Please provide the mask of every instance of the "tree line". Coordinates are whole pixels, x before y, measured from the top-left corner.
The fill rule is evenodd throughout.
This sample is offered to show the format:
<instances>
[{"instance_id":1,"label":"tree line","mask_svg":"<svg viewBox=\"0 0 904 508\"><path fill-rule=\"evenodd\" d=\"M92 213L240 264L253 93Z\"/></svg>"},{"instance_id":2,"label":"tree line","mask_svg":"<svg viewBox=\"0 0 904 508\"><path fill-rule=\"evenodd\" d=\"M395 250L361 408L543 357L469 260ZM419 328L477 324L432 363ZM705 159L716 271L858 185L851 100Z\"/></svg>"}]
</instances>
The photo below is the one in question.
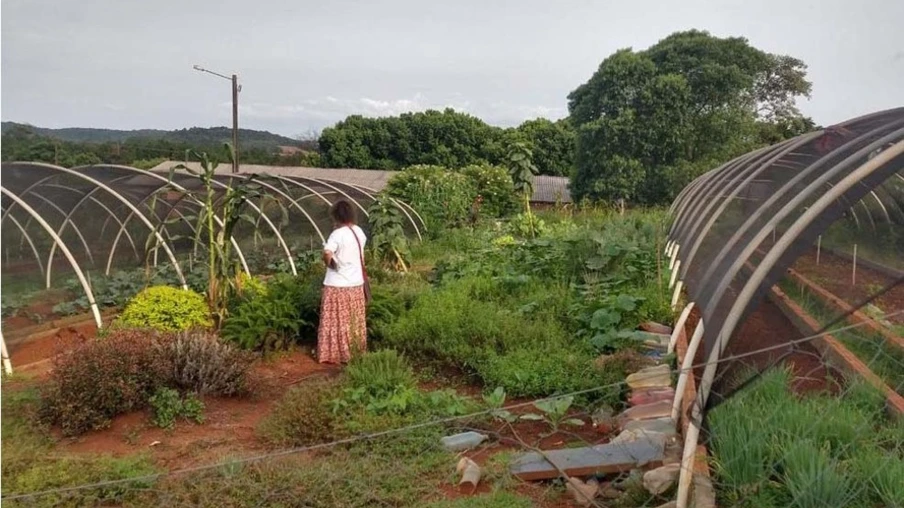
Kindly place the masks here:
<instances>
[{"instance_id":1,"label":"tree line","mask_svg":"<svg viewBox=\"0 0 904 508\"><path fill-rule=\"evenodd\" d=\"M213 140L209 133L202 134L194 131L214 131L218 129L189 129L174 132L189 135L184 139L173 139L157 136L128 138L122 141L91 142L87 141L67 141L45 134L40 130L27 125L13 124L6 127L2 135L2 161L15 161L43 162L69 167L103 163L128 165L148 169L168 160L183 160L188 149L220 156L221 160L226 160L223 142ZM259 143L246 145L240 137L241 163L250 164L293 166L316 166L320 164L319 155L316 151L304 151L284 155L274 146ZM227 140L232 137L228 128L219 128L228 132Z\"/></svg>"},{"instance_id":2,"label":"tree line","mask_svg":"<svg viewBox=\"0 0 904 508\"><path fill-rule=\"evenodd\" d=\"M739 37L720 38L699 30L673 33L645 50L622 49L605 58L591 77L567 95L569 117L555 121L538 117L511 128L493 126L472 115L452 110L415 112L373 119L354 114L321 132L315 150L286 156L265 148L240 146L242 163L395 170L422 164L457 169L477 165L506 165L510 147L520 143L528 148L539 174L570 176L572 196L577 200L620 201L651 205L668 203L680 189L698 175L742 153L815 129L813 121L798 112L796 99L809 96L812 84L806 79L806 64L795 57L766 53ZM187 147L221 154L221 146L198 145L202 139L178 140L155 138L136 138L114 143L75 143L56 140L17 126L3 133L3 160L47 161L69 166L103 162L148 166L157 161L182 158Z\"/></svg>"}]
</instances>

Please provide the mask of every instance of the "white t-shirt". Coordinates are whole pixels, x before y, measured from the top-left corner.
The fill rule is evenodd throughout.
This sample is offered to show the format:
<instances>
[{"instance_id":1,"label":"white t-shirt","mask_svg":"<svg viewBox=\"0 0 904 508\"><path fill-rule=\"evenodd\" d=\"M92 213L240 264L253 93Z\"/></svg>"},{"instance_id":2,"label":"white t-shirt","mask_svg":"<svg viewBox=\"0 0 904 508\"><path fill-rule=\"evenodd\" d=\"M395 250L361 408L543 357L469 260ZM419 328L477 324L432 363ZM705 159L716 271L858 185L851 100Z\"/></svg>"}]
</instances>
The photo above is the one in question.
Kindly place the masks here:
<instances>
[{"instance_id":1,"label":"white t-shirt","mask_svg":"<svg viewBox=\"0 0 904 508\"><path fill-rule=\"evenodd\" d=\"M364 284L361 262L361 252L355 238L357 236L362 250L366 244L367 239L362 229L356 225L350 228L342 226L332 232L324 245L324 249L332 253L338 269L327 268L324 282L324 286L343 287L351 287L360 286ZM354 229L354 237L351 230Z\"/></svg>"}]
</instances>

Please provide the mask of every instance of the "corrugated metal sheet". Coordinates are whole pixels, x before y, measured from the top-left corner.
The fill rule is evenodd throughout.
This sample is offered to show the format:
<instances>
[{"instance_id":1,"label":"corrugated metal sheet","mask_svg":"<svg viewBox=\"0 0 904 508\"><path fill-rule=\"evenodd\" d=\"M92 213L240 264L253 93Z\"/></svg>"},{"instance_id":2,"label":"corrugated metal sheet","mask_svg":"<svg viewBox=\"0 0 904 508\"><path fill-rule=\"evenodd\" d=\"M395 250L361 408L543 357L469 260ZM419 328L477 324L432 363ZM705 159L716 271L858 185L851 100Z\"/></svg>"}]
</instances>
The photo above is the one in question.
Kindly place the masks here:
<instances>
[{"instance_id":1,"label":"corrugated metal sheet","mask_svg":"<svg viewBox=\"0 0 904 508\"><path fill-rule=\"evenodd\" d=\"M244 173L266 173L276 175L294 176L338 181L344 183L364 187L378 191L382 190L387 184L390 178L398 172L392 171L356 169L324 168L250 165L240 165L240 170ZM568 186L570 180L566 177L544 176L535 176L532 202L545 203L571 203L571 198ZM165 172L175 165L180 163L175 161L167 161L156 166L150 170ZM215 171L219 173L229 173L231 169L231 164L220 164ZM189 163L188 166L194 169L200 169L199 163Z\"/></svg>"}]
</instances>

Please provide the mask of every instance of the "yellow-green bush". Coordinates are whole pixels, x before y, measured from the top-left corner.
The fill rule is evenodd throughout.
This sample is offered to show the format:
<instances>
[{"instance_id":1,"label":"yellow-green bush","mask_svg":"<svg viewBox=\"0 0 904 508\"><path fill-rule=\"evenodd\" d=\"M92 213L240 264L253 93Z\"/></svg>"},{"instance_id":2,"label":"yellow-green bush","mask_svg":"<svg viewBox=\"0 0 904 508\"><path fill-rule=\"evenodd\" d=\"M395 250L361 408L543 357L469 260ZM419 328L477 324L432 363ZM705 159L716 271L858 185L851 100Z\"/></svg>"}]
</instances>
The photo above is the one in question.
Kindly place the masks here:
<instances>
[{"instance_id":1,"label":"yellow-green bush","mask_svg":"<svg viewBox=\"0 0 904 508\"><path fill-rule=\"evenodd\" d=\"M133 328L148 328L163 331L180 331L202 327L210 327L212 323L208 306L202 295L189 290L185 290L167 286L152 286L139 293L127 304L118 321L120 325Z\"/></svg>"}]
</instances>

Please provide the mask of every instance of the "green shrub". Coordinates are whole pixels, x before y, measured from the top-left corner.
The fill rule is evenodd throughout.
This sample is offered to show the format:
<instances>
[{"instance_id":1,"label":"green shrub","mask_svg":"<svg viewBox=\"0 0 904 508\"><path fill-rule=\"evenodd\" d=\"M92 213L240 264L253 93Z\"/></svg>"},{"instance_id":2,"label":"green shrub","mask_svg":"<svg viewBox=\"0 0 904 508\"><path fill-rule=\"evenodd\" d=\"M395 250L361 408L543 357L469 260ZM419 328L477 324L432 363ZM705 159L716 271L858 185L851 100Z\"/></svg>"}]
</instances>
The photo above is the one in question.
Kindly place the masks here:
<instances>
[{"instance_id":1,"label":"green shrub","mask_svg":"<svg viewBox=\"0 0 904 508\"><path fill-rule=\"evenodd\" d=\"M395 351L387 349L375 352L370 352L355 356L349 363L346 369L346 374L350 387L354 389L361 388L369 395L377 398L387 396L399 389L412 388L416 385L413 371L404 358Z\"/></svg>"},{"instance_id":2,"label":"green shrub","mask_svg":"<svg viewBox=\"0 0 904 508\"><path fill-rule=\"evenodd\" d=\"M258 428L258 434L269 443L280 446L305 446L330 441L341 436L340 422L331 408L331 401L340 396L340 385L334 381L326 380L317 380L291 389L275 406L271 412L261 423Z\"/></svg>"},{"instance_id":3,"label":"green shrub","mask_svg":"<svg viewBox=\"0 0 904 508\"><path fill-rule=\"evenodd\" d=\"M186 331L177 335L172 339L160 343L160 354L167 358L167 363L171 366L170 377L175 386L181 389L204 395L227 396L242 394L247 390L247 377L254 358L251 354L237 349L230 345L219 341L214 334L196 331Z\"/></svg>"},{"instance_id":4,"label":"green shrub","mask_svg":"<svg viewBox=\"0 0 904 508\"><path fill-rule=\"evenodd\" d=\"M417 210L426 223L428 231L436 233L450 227L463 224L477 195L476 185L469 177L440 166L416 165L407 168L393 176L387 184L386 191L390 196L408 203Z\"/></svg>"},{"instance_id":5,"label":"green shrub","mask_svg":"<svg viewBox=\"0 0 904 508\"><path fill-rule=\"evenodd\" d=\"M518 208L519 203L516 197L511 177L506 168L500 166L482 165L472 165L460 169L459 172L471 180L478 193L483 199L481 207L481 215L492 217L502 217L508 215Z\"/></svg>"},{"instance_id":6,"label":"green shrub","mask_svg":"<svg viewBox=\"0 0 904 508\"><path fill-rule=\"evenodd\" d=\"M298 338L304 326L311 324L304 315L311 305L310 286L306 281L287 274L279 274L267 282L265 291L242 300L229 315L224 322L221 332L222 337L244 349L271 351L285 348Z\"/></svg>"},{"instance_id":7,"label":"green shrub","mask_svg":"<svg viewBox=\"0 0 904 508\"><path fill-rule=\"evenodd\" d=\"M152 286L138 293L126 306L119 318L118 323L125 327L153 329L163 331L179 331L201 327L210 327L212 323L208 306L202 295L189 290L184 290L167 286Z\"/></svg>"},{"instance_id":8,"label":"green shrub","mask_svg":"<svg viewBox=\"0 0 904 508\"><path fill-rule=\"evenodd\" d=\"M127 329L115 331L107 337L86 342L55 358L49 381L43 391L39 415L44 422L61 426L64 435L76 435L86 431L106 427L114 416L143 407L157 388L170 384L171 367L165 356L158 353L160 346L154 344L162 339L158 336L140 331Z\"/></svg>"},{"instance_id":9,"label":"green shrub","mask_svg":"<svg viewBox=\"0 0 904 508\"><path fill-rule=\"evenodd\" d=\"M199 423L203 423L203 414L204 404L192 394L182 397L178 391L168 388L159 388L149 400L153 413L153 423L158 427L170 430L174 428L177 418L183 418Z\"/></svg>"}]
</instances>

